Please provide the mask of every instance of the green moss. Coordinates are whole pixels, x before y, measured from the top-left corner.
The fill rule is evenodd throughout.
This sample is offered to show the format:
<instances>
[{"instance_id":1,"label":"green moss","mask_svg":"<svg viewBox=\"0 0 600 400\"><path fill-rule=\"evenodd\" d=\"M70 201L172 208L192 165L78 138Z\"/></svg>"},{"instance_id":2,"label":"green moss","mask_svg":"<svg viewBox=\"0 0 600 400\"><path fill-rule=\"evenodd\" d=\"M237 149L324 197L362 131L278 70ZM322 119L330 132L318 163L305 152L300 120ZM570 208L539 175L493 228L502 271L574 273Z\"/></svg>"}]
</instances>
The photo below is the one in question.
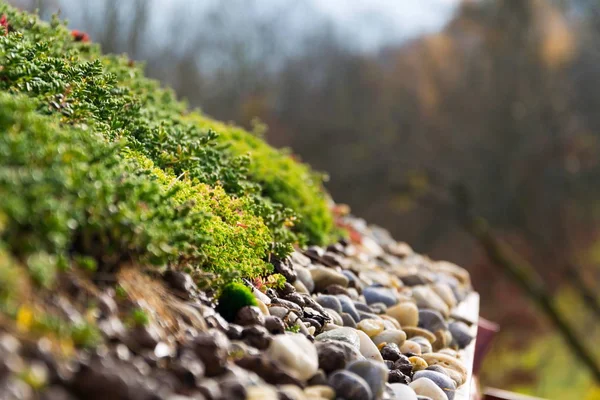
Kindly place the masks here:
<instances>
[{"instance_id":1,"label":"green moss","mask_svg":"<svg viewBox=\"0 0 600 400\"><path fill-rule=\"evenodd\" d=\"M250 213L261 218L269 228L274 241L271 250L281 256L289 252L292 244L302 244L306 238L311 243L324 244L333 233L332 217L328 209L327 196L322 187L322 177L296 161L285 152L275 150L258 138L243 130L216 122L195 113L187 113L185 105L177 101L171 91L161 89L157 83L144 77L141 69L123 57L101 55L98 46L74 41L67 30L56 21L49 25L40 22L35 18L0 3L0 12L7 15L14 32L0 39L0 59L4 69L0 73L0 89L25 93L36 100L38 112L59 114L63 123L88 127L112 140L125 139L128 147L151 159L159 169L170 170L176 177L185 174L189 178L213 187L222 187L229 195L248 198L247 208Z\"/></svg>"},{"instance_id":2,"label":"green moss","mask_svg":"<svg viewBox=\"0 0 600 400\"><path fill-rule=\"evenodd\" d=\"M237 313L242 307L249 306L256 306L257 302L256 299L250 289L241 283L233 282L224 286L219 298L219 302L216 310L227 320L231 322L234 320Z\"/></svg>"},{"instance_id":3,"label":"green moss","mask_svg":"<svg viewBox=\"0 0 600 400\"><path fill-rule=\"evenodd\" d=\"M86 322L74 325L70 328L70 335L73 342L76 347L81 348L92 348L98 345L101 341L101 335L98 329L95 325Z\"/></svg>"},{"instance_id":4,"label":"green moss","mask_svg":"<svg viewBox=\"0 0 600 400\"><path fill-rule=\"evenodd\" d=\"M137 308L133 310L132 310L129 317L130 324L133 326L137 326L141 327L146 326L149 324L149 318L147 314L143 309Z\"/></svg>"}]
</instances>

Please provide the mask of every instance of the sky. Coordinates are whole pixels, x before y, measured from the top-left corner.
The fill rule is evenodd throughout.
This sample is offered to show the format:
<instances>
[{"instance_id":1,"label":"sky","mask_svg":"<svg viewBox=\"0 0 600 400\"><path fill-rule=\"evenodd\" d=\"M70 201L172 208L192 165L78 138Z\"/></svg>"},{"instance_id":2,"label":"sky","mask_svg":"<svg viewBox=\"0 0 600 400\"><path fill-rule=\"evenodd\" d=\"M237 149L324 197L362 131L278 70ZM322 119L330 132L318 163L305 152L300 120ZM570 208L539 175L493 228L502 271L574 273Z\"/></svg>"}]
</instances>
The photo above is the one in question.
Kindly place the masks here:
<instances>
[{"instance_id":1,"label":"sky","mask_svg":"<svg viewBox=\"0 0 600 400\"><path fill-rule=\"evenodd\" d=\"M342 29L352 30L363 47L367 49L391 42L408 40L421 34L439 30L444 26L453 15L462 0L308 0L317 9L328 15L337 22Z\"/></svg>"},{"instance_id":2,"label":"sky","mask_svg":"<svg viewBox=\"0 0 600 400\"><path fill-rule=\"evenodd\" d=\"M442 29L454 14L462 0L145 0L152 4L151 26L160 32L160 26L164 24L194 24L193 18L217 3L230 10L236 14L230 20L239 28L250 23L253 18L261 17L260 12L266 17L281 17L284 21L282 26L291 39L296 35L304 36L324 17L330 20L339 36L359 51L376 51L382 46L401 43L420 35ZM93 14L100 16L107 0L11 0L12 2L33 5L40 1L50 7L50 12L61 7L64 16L70 19L73 28L86 29L82 24L81 13L86 9ZM117 3L125 9L129 5L134 4L134 0L121 0ZM160 41L161 37L154 37L153 41ZM245 8L245 13L238 12ZM243 33L243 28L237 30Z\"/></svg>"}]
</instances>

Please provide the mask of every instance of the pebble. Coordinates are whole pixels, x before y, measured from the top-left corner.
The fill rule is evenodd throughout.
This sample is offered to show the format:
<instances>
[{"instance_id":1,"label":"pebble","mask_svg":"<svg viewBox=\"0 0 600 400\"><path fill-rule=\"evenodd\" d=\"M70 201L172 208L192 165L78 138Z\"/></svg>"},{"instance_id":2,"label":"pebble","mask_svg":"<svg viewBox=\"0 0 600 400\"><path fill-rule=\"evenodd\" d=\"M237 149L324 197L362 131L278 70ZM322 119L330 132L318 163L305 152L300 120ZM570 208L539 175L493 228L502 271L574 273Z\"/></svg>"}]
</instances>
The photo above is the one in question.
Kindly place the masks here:
<instances>
[{"instance_id":1,"label":"pebble","mask_svg":"<svg viewBox=\"0 0 600 400\"><path fill-rule=\"evenodd\" d=\"M411 274L404 276L400 277L400 279L404 284L404 285L412 287L413 286L425 285L425 284L429 283L429 280L422 276L417 274Z\"/></svg>"},{"instance_id":2,"label":"pebble","mask_svg":"<svg viewBox=\"0 0 600 400\"><path fill-rule=\"evenodd\" d=\"M282 319L278 317L274 316L267 316L265 319L264 327L272 334L283 334L285 331L285 325Z\"/></svg>"},{"instance_id":3,"label":"pebble","mask_svg":"<svg viewBox=\"0 0 600 400\"><path fill-rule=\"evenodd\" d=\"M371 319L380 320L380 318L375 314L362 311L358 311L360 321L367 319Z\"/></svg>"},{"instance_id":4,"label":"pebble","mask_svg":"<svg viewBox=\"0 0 600 400\"><path fill-rule=\"evenodd\" d=\"M368 384L364 379L352 372L344 370L340 370L333 373L329 378L328 383L335 391L337 397L347 400L371 400L374 398L371 390Z\"/></svg>"},{"instance_id":5,"label":"pebble","mask_svg":"<svg viewBox=\"0 0 600 400\"><path fill-rule=\"evenodd\" d=\"M383 346L380 351L381 354L383 359L386 360L393 362L397 361L402 355L399 348L396 344L392 343Z\"/></svg>"},{"instance_id":6,"label":"pebble","mask_svg":"<svg viewBox=\"0 0 600 400\"><path fill-rule=\"evenodd\" d=\"M445 330L449 328L445 321L442 315L438 311L426 309L422 309L424 310L419 310L419 316L418 327L425 329L431 332L435 332L439 330Z\"/></svg>"},{"instance_id":7,"label":"pebble","mask_svg":"<svg viewBox=\"0 0 600 400\"><path fill-rule=\"evenodd\" d=\"M394 362L394 364L393 369L397 369L401 371L403 374L408 375L412 375L413 370L413 366L409 358L404 355L402 355L398 360Z\"/></svg>"},{"instance_id":8,"label":"pebble","mask_svg":"<svg viewBox=\"0 0 600 400\"><path fill-rule=\"evenodd\" d=\"M447 304L450 309L454 308L457 304L457 300L455 295L452 289L449 284L445 283L436 283L431 286L434 292Z\"/></svg>"},{"instance_id":9,"label":"pebble","mask_svg":"<svg viewBox=\"0 0 600 400\"><path fill-rule=\"evenodd\" d=\"M259 385L257 386L252 386L247 388L246 393L246 400L278 400L278 395L277 390L273 386L269 385Z\"/></svg>"},{"instance_id":10,"label":"pebble","mask_svg":"<svg viewBox=\"0 0 600 400\"><path fill-rule=\"evenodd\" d=\"M413 377L413 381L425 378L429 379L433 382L445 393L449 400L453 400L456 388L455 382L451 379L446 374L435 371L429 370L422 370L415 373Z\"/></svg>"},{"instance_id":11,"label":"pebble","mask_svg":"<svg viewBox=\"0 0 600 400\"><path fill-rule=\"evenodd\" d=\"M382 363L370 360L359 360L361 361L356 361L347 366L347 370L356 374L365 380L369 386L375 399L381 398L383 394L385 386L388 379L388 370L385 365Z\"/></svg>"},{"instance_id":12,"label":"pebble","mask_svg":"<svg viewBox=\"0 0 600 400\"><path fill-rule=\"evenodd\" d=\"M366 300L367 304L379 303L383 303L387 306L394 306L398 301L398 300L393 289L378 287L368 287L364 288L362 293Z\"/></svg>"},{"instance_id":13,"label":"pebble","mask_svg":"<svg viewBox=\"0 0 600 400\"><path fill-rule=\"evenodd\" d=\"M348 287L357 289L362 291L363 286L359 278L352 271L348 270L343 270L342 272L349 280L349 282Z\"/></svg>"},{"instance_id":14,"label":"pebble","mask_svg":"<svg viewBox=\"0 0 600 400\"><path fill-rule=\"evenodd\" d=\"M322 306L323 307L331 309L337 312L337 313L341 313L342 311L342 305L337 297L332 295L325 295L321 294L316 298L316 302Z\"/></svg>"},{"instance_id":15,"label":"pebble","mask_svg":"<svg viewBox=\"0 0 600 400\"><path fill-rule=\"evenodd\" d=\"M370 305L370 307L373 311L374 313L379 314L385 314L385 313L387 310L387 305L383 304L385 303L378 302Z\"/></svg>"},{"instance_id":16,"label":"pebble","mask_svg":"<svg viewBox=\"0 0 600 400\"><path fill-rule=\"evenodd\" d=\"M270 261L274 267L274 272L278 273L284 276L287 282L294 283L297 279L297 275L294 268L291 258L287 257L283 259L274 258Z\"/></svg>"},{"instance_id":17,"label":"pebble","mask_svg":"<svg viewBox=\"0 0 600 400\"><path fill-rule=\"evenodd\" d=\"M437 293L430 288L426 286L417 286L412 289L412 295L416 302L416 304L419 308L423 308L436 310L440 312L443 316L447 317L449 314L449 308L447 304L443 301Z\"/></svg>"},{"instance_id":18,"label":"pebble","mask_svg":"<svg viewBox=\"0 0 600 400\"><path fill-rule=\"evenodd\" d=\"M364 303L357 301L353 301L354 305L358 312L359 311L370 313L374 313L373 312L372 308L368 305Z\"/></svg>"},{"instance_id":19,"label":"pebble","mask_svg":"<svg viewBox=\"0 0 600 400\"><path fill-rule=\"evenodd\" d=\"M389 373L388 378L388 383L401 383L406 385L410 384L411 380L411 378L400 371L400 370L396 369L392 369Z\"/></svg>"},{"instance_id":20,"label":"pebble","mask_svg":"<svg viewBox=\"0 0 600 400\"><path fill-rule=\"evenodd\" d=\"M265 321L264 315L259 307L255 306L243 306L237 313L234 322L235 323L241 326L264 325Z\"/></svg>"},{"instance_id":21,"label":"pebble","mask_svg":"<svg viewBox=\"0 0 600 400\"><path fill-rule=\"evenodd\" d=\"M306 288L310 293L314 292L315 286L314 280L312 278L311 274L308 269L298 265L297 266L296 264L295 269L297 276L297 281L300 281Z\"/></svg>"},{"instance_id":22,"label":"pebble","mask_svg":"<svg viewBox=\"0 0 600 400\"><path fill-rule=\"evenodd\" d=\"M278 363L286 373L300 380L307 380L317 372L319 365L319 361L317 351L315 347L304 335L298 334L288 334L286 335L278 335L274 336L268 349L267 353L271 359Z\"/></svg>"},{"instance_id":23,"label":"pebble","mask_svg":"<svg viewBox=\"0 0 600 400\"><path fill-rule=\"evenodd\" d=\"M415 342L411 340L406 340L400 347L401 352L404 353L411 353L415 354L420 355L422 352L420 344Z\"/></svg>"},{"instance_id":24,"label":"pebble","mask_svg":"<svg viewBox=\"0 0 600 400\"><path fill-rule=\"evenodd\" d=\"M404 384L398 383L391 383L390 386L394 395L394 400L418 400L417 395L413 389L409 386Z\"/></svg>"},{"instance_id":25,"label":"pebble","mask_svg":"<svg viewBox=\"0 0 600 400\"><path fill-rule=\"evenodd\" d=\"M314 343L318 354L319 368L328 373L345 368L347 364L353 361L364 359L361 353L356 348L345 342L330 340L320 341Z\"/></svg>"},{"instance_id":26,"label":"pebble","mask_svg":"<svg viewBox=\"0 0 600 400\"><path fill-rule=\"evenodd\" d=\"M352 328L356 328L357 326L355 319L349 314L344 312L341 315L343 323L343 326Z\"/></svg>"},{"instance_id":27,"label":"pebble","mask_svg":"<svg viewBox=\"0 0 600 400\"><path fill-rule=\"evenodd\" d=\"M359 338L360 349L359 349L361 353L365 358L374 360L379 361L383 363L383 359L376 345L372 341L367 334L359 330L354 331L358 334Z\"/></svg>"},{"instance_id":28,"label":"pebble","mask_svg":"<svg viewBox=\"0 0 600 400\"><path fill-rule=\"evenodd\" d=\"M324 267L316 267L312 269L311 268L310 273L315 285L315 290L318 292L324 289L328 286L333 284L337 284L346 288L349 282L347 277L340 273L332 269Z\"/></svg>"},{"instance_id":29,"label":"pebble","mask_svg":"<svg viewBox=\"0 0 600 400\"><path fill-rule=\"evenodd\" d=\"M279 391L278 395L278 400L308 400L305 395L304 391L300 387L293 385L287 384L289 385L282 385L278 386Z\"/></svg>"},{"instance_id":30,"label":"pebble","mask_svg":"<svg viewBox=\"0 0 600 400\"><path fill-rule=\"evenodd\" d=\"M384 326L383 321L375 319L371 319L367 318L362 320L357 324L357 328L364 332L370 337L376 336L383 332L385 327Z\"/></svg>"},{"instance_id":31,"label":"pebble","mask_svg":"<svg viewBox=\"0 0 600 400\"><path fill-rule=\"evenodd\" d=\"M406 334L404 331L395 329L387 329L372 338L375 345L379 345L383 343L394 344L400 347L406 340Z\"/></svg>"},{"instance_id":32,"label":"pebble","mask_svg":"<svg viewBox=\"0 0 600 400\"><path fill-rule=\"evenodd\" d=\"M414 390L416 394L429 397L432 400L449 400L444 391L437 386L431 379L426 378L422 378L412 381L409 386Z\"/></svg>"},{"instance_id":33,"label":"pebble","mask_svg":"<svg viewBox=\"0 0 600 400\"><path fill-rule=\"evenodd\" d=\"M458 345L459 349L463 349L470 344L474 337L470 333L470 328L463 322L459 321L457 322L452 322L449 327L449 330L452 335L453 341Z\"/></svg>"},{"instance_id":34,"label":"pebble","mask_svg":"<svg viewBox=\"0 0 600 400\"><path fill-rule=\"evenodd\" d=\"M386 314L396 319L401 327L415 327L418 325L419 317L419 310L415 304L409 302L405 302L394 306L387 309Z\"/></svg>"},{"instance_id":35,"label":"pebble","mask_svg":"<svg viewBox=\"0 0 600 400\"><path fill-rule=\"evenodd\" d=\"M350 289L348 289L338 284L331 284L326 287L322 292L322 293L332 295L345 295L353 298L356 297L352 295Z\"/></svg>"},{"instance_id":36,"label":"pebble","mask_svg":"<svg viewBox=\"0 0 600 400\"><path fill-rule=\"evenodd\" d=\"M359 334L363 332L347 327L341 327L319 334L315 339L316 341L331 340L335 340L345 342L349 344L353 347L360 350L361 340Z\"/></svg>"},{"instance_id":37,"label":"pebble","mask_svg":"<svg viewBox=\"0 0 600 400\"><path fill-rule=\"evenodd\" d=\"M443 367L448 370L448 374L451 378L457 382L457 387L465 383L467 375L467 371L465 366L457 359L449 355L437 352L439 353L429 353L422 356L425 361L430 365L439 365ZM452 373L453 370L456 374Z\"/></svg>"},{"instance_id":38,"label":"pebble","mask_svg":"<svg viewBox=\"0 0 600 400\"><path fill-rule=\"evenodd\" d=\"M301 280L297 279L292 284L298 293L309 294L310 294L310 291L309 290L304 284Z\"/></svg>"},{"instance_id":39,"label":"pebble","mask_svg":"<svg viewBox=\"0 0 600 400\"><path fill-rule=\"evenodd\" d=\"M302 267L306 267L310 265L311 264L311 260L307 257L298 251L294 251L290 256L292 261L294 265L295 270L297 271L300 266Z\"/></svg>"},{"instance_id":40,"label":"pebble","mask_svg":"<svg viewBox=\"0 0 600 400\"><path fill-rule=\"evenodd\" d=\"M413 372L423 370L428 367L428 365L426 361L422 358L417 356L413 356L408 358L411 363L413 368L412 367Z\"/></svg>"},{"instance_id":41,"label":"pebble","mask_svg":"<svg viewBox=\"0 0 600 400\"><path fill-rule=\"evenodd\" d=\"M424 337L425 338L431 343L435 342L436 338L434 334L429 331L428 330L416 327L406 327L402 330L407 334L407 338L412 338L416 336Z\"/></svg>"},{"instance_id":42,"label":"pebble","mask_svg":"<svg viewBox=\"0 0 600 400\"><path fill-rule=\"evenodd\" d=\"M327 315L331 320L332 323L339 326L344 326L344 323L342 318L340 314L337 312L331 309L325 308L324 310Z\"/></svg>"},{"instance_id":43,"label":"pebble","mask_svg":"<svg viewBox=\"0 0 600 400\"><path fill-rule=\"evenodd\" d=\"M359 322L360 321L360 317L357 310L356 309L353 302L348 296L344 295L337 295L338 300L339 299L342 309L343 312L346 313L350 314L350 315L355 322Z\"/></svg>"},{"instance_id":44,"label":"pebble","mask_svg":"<svg viewBox=\"0 0 600 400\"><path fill-rule=\"evenodd\" d=\"M418 343L420 345L422 354L430 353L433 351L431 342L427 339L421 336L416 336L412 338L411 337L411 341Z\"/></svg>"},{"instance_id":45,"label":"pebble","mask_svg":"<svg viewBox=\"0 0 600 400\"><path fill-rule=\"evenodd\" d=\"M227 359L227 355L230 346L229 339L221 332L215 329L212 329L207 332L199 334L193 341L193 350L205 366L205 374L210 377L218 375L224 372Z\"/></svg>"},{"instance_id":46,"label":"pebble","mask_svg":"<svg viewBox=\"0 0 600 400\"><path fill-rule=\"evenodd\" d=\"M252 325L243 329L242 334L242 340L249 345L261 350L267 349L269 346L271 341L271 337L269 333L266 328L260 325Z\"/></svg>"},{"instance_id":47,"label":"pebble","mask_svg":"<svg viewBox=\"0 0 600 400\"><path fill-rule=\"evenodd\" d=\"M313 386L310 386L304 389L304 393L309 399L313 399L317 400L322 399L329 400L333 400L335 397L335 391L331 387L324 385L317 385Z\"/></svg>"}]
</instances>

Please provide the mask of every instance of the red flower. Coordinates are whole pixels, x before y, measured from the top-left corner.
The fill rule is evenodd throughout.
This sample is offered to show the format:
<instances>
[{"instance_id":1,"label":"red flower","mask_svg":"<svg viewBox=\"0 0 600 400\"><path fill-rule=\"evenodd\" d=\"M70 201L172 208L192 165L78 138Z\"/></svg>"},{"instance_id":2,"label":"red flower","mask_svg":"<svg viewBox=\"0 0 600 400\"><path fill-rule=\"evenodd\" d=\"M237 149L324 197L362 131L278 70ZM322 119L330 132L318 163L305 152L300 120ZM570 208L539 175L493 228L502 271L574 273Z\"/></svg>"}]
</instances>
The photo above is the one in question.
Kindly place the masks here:
<instances>
[{"instance_id":1,"label":"red flower","mask_svg":"<svg viewBox=\"0 0 600 400\"><path fill-rule=\"evenodd\" d=\"M8 21L6 15L2 15L0 18L0 26L4 28L5 34L6 35L8 35L9 30L9 26Z\"/></svg>"},{"instance_id":2,"label":"red flower","mask_svg":"<svg viewBox=\"0 0 600 400\"><path fill-rule=\"evenodd\" d=\"M90 41L89 35L86 33L75 29L71 31L71 34L75 41L78 42L83 42L85 43Z\"/></svg>"}]
</instances>

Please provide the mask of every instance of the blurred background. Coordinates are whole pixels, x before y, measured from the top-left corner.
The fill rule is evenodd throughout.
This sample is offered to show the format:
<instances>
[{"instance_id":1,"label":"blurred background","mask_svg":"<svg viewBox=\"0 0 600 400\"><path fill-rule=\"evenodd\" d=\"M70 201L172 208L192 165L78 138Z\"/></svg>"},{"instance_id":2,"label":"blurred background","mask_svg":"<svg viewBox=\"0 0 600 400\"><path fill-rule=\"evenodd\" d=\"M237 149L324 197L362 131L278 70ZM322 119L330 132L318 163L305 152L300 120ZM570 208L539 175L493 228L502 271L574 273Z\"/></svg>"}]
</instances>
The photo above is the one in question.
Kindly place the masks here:
<instances>
[{"instance_id":1,"label":"blurred background","mask_svg":"<svg viewBox=\"0 0 600 400\"><path fill-rule=\"evenodd\" d=\"M591 372L565 342L543 310L516 286L503 269L491 263L478 245L458 224L454 208L425 194L446 194L448 185L458 183L469 189L473 213L487 220L495 235L529 263L538 280L592 360L600 361L600 309L598 293L600 275L600 0L119 0L11 0L13 4L29 10L37 9L46 20L56 11L71 22L69 27L85 31L108 52L126 53L133 59L146 62L147 74L174 88L180 97L209 115L260 131L266 123L266 140L278 147L290 147L304 161L329 174L328 189L336 200L349 204L355 214L389 229L399 239L407 241L418 251L467 266L482 297L481 315L499 323L502 329L484 363L481 381L488 385L553 399L600 399L600 387L594 384Z\"/></svg>"}]
</instances>

